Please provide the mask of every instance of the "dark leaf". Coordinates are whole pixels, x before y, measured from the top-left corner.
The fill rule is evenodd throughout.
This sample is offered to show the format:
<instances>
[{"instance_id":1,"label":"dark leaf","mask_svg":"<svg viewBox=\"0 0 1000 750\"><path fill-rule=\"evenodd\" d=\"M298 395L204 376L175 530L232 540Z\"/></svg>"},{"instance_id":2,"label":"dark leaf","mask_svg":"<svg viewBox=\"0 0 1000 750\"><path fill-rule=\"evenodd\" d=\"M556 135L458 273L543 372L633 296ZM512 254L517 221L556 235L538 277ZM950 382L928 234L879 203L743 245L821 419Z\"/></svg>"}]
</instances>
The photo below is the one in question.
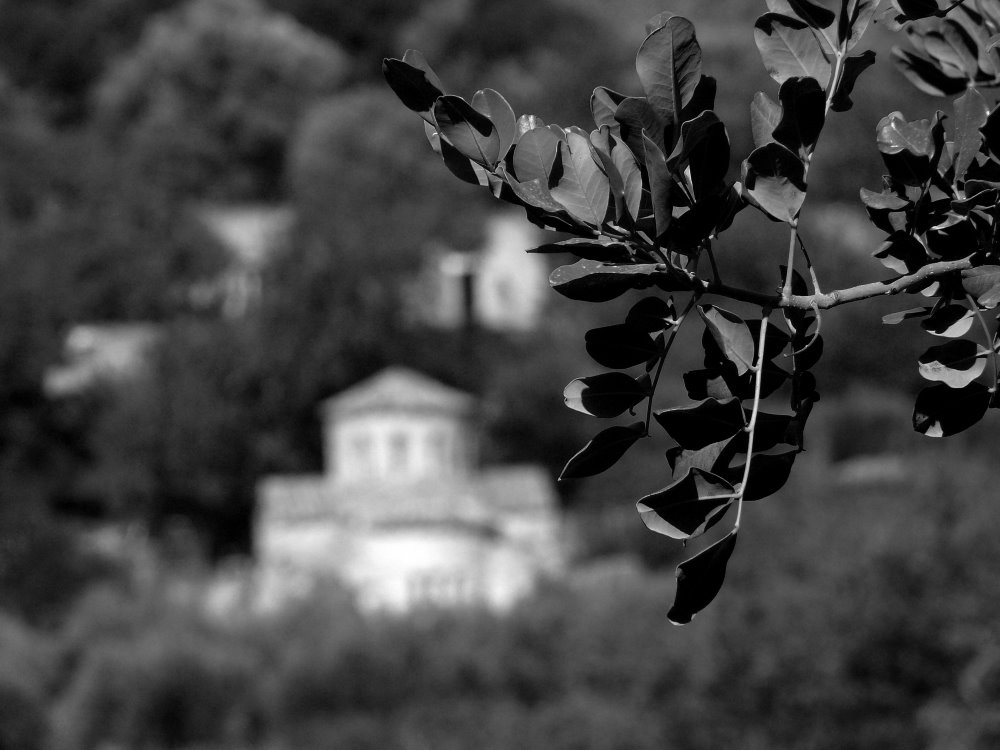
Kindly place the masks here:
<instances>
[{"instance_id":1,"label":"dark leaf","mask_svg":"<svg viewBox=\"0 0 1000 750\"><path fill-rule=\"evenodd\" d=\"M403 59L385 58L382 66L383 74L389 86L406 107L421 114L427 121L433 123L433 119L430 114L435 102L443 93L441 84L420 53L414 50L408 50Z\"/></svg>"},{"instance_id":2,"label":"dark leaf","mask_svg":"<svg viewBox=\"0 0 1000 750\"><path fill-rule=\"evenodd\" d=\"M573 380L564 390L564 398L566 405L570 408L588 415L604 418L616 417L633 407L649 395L650 389L647 384L624 373L612 372Z\"/></svg>"},{"instance_id":3,"label":"dark leaf","mask_svg":"<svg viewBox=\"0 0 1000 750\"><path fill-rule=\"evenodd\" d=\"M800 451L796 448L779 453L773 454L755 453L751 460L749 476L745 486L741 488L743 499L749 501L756 501L772 495L781 489L788 480L795 458ZM729 468L726 475L730 480L736 482L741 481L746 465L740 465Z\"/></svg>"},{"instance_id":4,"label":"dark leaf","mask_svg":"<svg viewBox=\"0 0 1000 750\"><path fill-rule=\"evenodd\" d=\"M927 380L941 382L952 388L963 388L980 376L986 367L986 349L967 339L957 339L938 346L930 347L918 360L919 373Z\"/></svg>"},{"instance_id":5,"label":"dark leaf","mask_svg":"<svg viewBox=\"0 0 1000 750\"><path fill-rule=\"evenodd\" d=\"M840 41L848 40L846 46L848 51L854 48L867 30L873 19L879 4L879 0L850 0L840 20L838 35Z\"/></svg>"},{"instance_id":6,"label":"dark leaf","mask_svg":"<svg viewBox=\"0 0 1000 750\"><path fill-rule=\"evenodd\" d=\"M994 265L988 265L962 271L962 286L964 290L974 297L980 306L987 309L994 309L1000 302L1000 266Z\"/></svg>"},{"instance_id":7,"label":"dark leaf","mask_svg":"<svg viewBox=\"0 0 1000 750\"><path fill-rule=\"evenodd\" d=\"M744 196L754 205L776 220L790 222L796 218L805 198L806 190L804 164L797 155L778 143L772 142L755 149L743 163Z\"/></svg>"},{"instance_id":8,"label":"dark leaf","mask_svg":"<svg viewBox=\"0 0 1000 750\"><path fill-rule=\"evenodd\" d=\"M747 372L754 364L755 341L746 324L740 317L728 311L710 304L704 304L697 308L712 338L725 358L734 364L739 374Z\"/></svg>"},{"instance_id":9,"label":"dark leaf","mask_svg":"<svg viewBox=\"0 0 1000 750\"><path fill-rule=\"evenodd\" d=\"M694 26L686 19L676 16L667 19L665 23L646 37L637 54L636 61L636 70L650 105L664 125L679 126L681 110L691 101L701 77L701 50L696 39ZM671 147L673 143L665 145L665 149Z\"/></svg>"},{"instance_id":10,"label":"dark leaf","mask_svg":"<svg viewBox=\"0 0 1000 750\"><path fill-rule=\"evenodd\" d=\"M754 37L764 65L768 72L779 84L790 78L797 77L814 78L824 90L829 82L832 67L823 52L821 44L805 22L791 17L773 13L767 13L760 17L755 24Z\"/></svg>"},{"instance_id":11,"label":"dark leaf","mask_svg":"<svg viewBox=\"0 0 1000 750\"><path fill-rule=\"evenodd\" d=\"M643 187L641 171L630 148L623 142L616 139L611 151L611 159L622 179L623 185L623 198L626 210L633 221L638 219L641 207Z\"/></svg>"},{"instance_id":12,"label":"dark leaf","mask_svg":"<svg viewBox=\"0 0 1000 750\"><path fill-rule=\"evenodd\" d=\"M727 564L734 549L738 530L734 529L720 540L678 566L676 572L678 584L673 605L668 613L668 620L675 625L687 624L717 596L724 582Z\"/></svg>"},{"instance_id":13,"label":"dark leaf","mask_svg":"<svg viewBox=\"0 0 1000 750\"><path fill-rule=\"evenodd\" d=\"M934 0L892 0L892 4L904 15L910 20L915 20L936 15L939 10L938 3Z\"/></svg>"},{"instance_id":14,"label":"dark leaf","mask_svg":"<svg viewBox=\"0 0 1000 750\"><path fill-rule=\"evenodd\" d=\"M920 324L925 331L935 335L950 338L957 338L966 334L972 326L974 313L963 305L957 304L949 304L936 308L925 321Z\"/></svg>"},{"instance_id":15,"label":"dark leaf","mask_svg":"<svg viewBox=\"0 0 1000 750\"><path fill-rule=\"evenodd\" d=\"M890 235L886 240L873 254L884 266L900 274L912 273L929 261L925 248L917 238L904 231L898 231Z\"/></svg>"},{"instance_id":16,"label":"dark leaf","mask_svg":"<svg viewBox=\"0 0 1000 750\"><path fill-rule=\"evenodd\" d=\"M734 500L734 489L726 480L711 473L697 469L691 469L682 477L663 489L641 498L637 503L637 509L644 524L652 531L676 539L687 540L701 535L719 520Z\"/></svg>"},{"instance_id":17,"label":"dark leaf","mask_svg":"<svg viewBox=\"0 0 1000 750\"><path fill-rule=\"evenodd\" d=\"M549 243L527 250L528 253L548 254L555 253L572 253L581 258L606 263L628 263L632 257L628 246L622 243L600 239L574 238L553 243Z\"/></svg>"},{"instance_id":18,"label":"dark leaf","mask_svg":"<svg viewBox=\"0 0 1000 750\"><path fill-rule=\"evenodd\" d=\"M689 102L683 108L680 116L681 122L687 122L705 111L714 109L717 87L716 79L706 75L702 75Z\"/></svg>"},{"instance_id":19,"label":"dark leaf","mask_svg":"<svg viewBox=\"0 0 1000 750\"><path fill-rule=\"evenodd\" d=\"M976 88L970 88L962 96L955 100L955 125L954 140L956 152L954 161L955 181L963 181L966 171L980 150L983 140L981 129L986 123L989 109L986 101Z\"/></svg>"},{"instance_id":20,"label":"dark leaf","mask_svg":"<svg viewBox=\"0 0 1000 750\"><path fill-rule=\"evenodd\" d=\"M688 450L697 450L732 437L744 428L744 418L743 409L739 400L734 397L725 401L707 399L693 406L671 408L654 412L655 418L672 439Z\"/></svg>"},{"instance_id":21,"label":"dark leaf","mask_svg":"<svg viewBox=\"0 0 1000 750\"><path fill-rule=\"evenodd\" d=\"M700 200L708 195L718 193L728 169L730 156L730 142L724 125L713 111L704 111L692 120L684 123L681 128L681 137L674 152L667 163L676 175L690 166L690 180L696 200Z\"/></svg>"},{"instance_id":22,"label":"dark leaf","mask_svg":"<svg viewBox=\"0 0 1000 750\"><path fill-rule=\"evenodd\" d=\"M884 191L879 194L861 187L860 192L860 197L865 206L871 209L894 211L902 211L912 206L912 202L901 196L891 191Z\"/></svg>"},{"instance_id":23,"label":"dark leaf","mask_svg":"<svg viewBox=\"0 0 1000 750\"><path fill-rule=\"evenodd\" d=\"M671 192L671 182L668 169L664 155L651 139L644 137L644 149L646 166L654 212L656 232L657 238L665 235L670 225L672 208L670 196Z\"/></svg>"},{"instance_id":24,"label":"dark leaf","mask_svg":"<svg viewBox=\"0 0 1000 750\"><path fill-rule=\"evenodd\" d=\"M633 264L625 265L607 264L589 260L582 260L573 264L557 268L550 276L550 285L559 293L571 299L584 301L601 302L616 298L628 290L646 288L654 284L654 276L658 273L657 264Z\"/></svg>"},{"instance_id":25,"label":"dark leaf","mask_svg":"<svg viewBox=\"0 0 1000 750\"><path fill-rule=\"evenodd\" d=\"M643 97L628 97L620 103L615 112L615 119L620 125L621 139L625 142L636 157L641 158L645 150L643 139L644 134L655 143L662 153L665 141L664 126L660 121L648 101Z\"/></svg>"},{"instance_id":26,"label":"dark leaf","mask_svg":"<svg viewBox=\"0 0 1000 750\"><path fill-rule=\"evenodd\" d=\"M704 369L690 371L683 374L683 379L688 396L694 400L702 400L708 398L723 400L730 398L734 395L724 377L720 368L716 367L708 367Z\"/></svg>"},{"instance_id":27,"label":"dark leaf","mask_svg":"<svg viewBox=\"0 0 1000 750\"><path fill-rule=\"evenodd\" d=\"M991 154L995 156L1000 156L1000 106L996 106L989 114L986 121L982 127L982 132L988 149Z\"/></svg>"},{"instance_id":28,"label":"dark leaf","mask_svg":"<svg viewBox=\"0 0 1000 750\"><path fill-rule=\"evenodd\" d=\"M603 366L612 369L623 369L644 363L659 355L662 347L643 329L627 324L618 324L610 326L591 329L585 334L586 350L593 359Z\"/></svg>"},{"instance_id":29,"label":"dark leaf","mask_svg":"<svg viewBox=\"0 0 1000 750\"><path fill-rule=\"evenodd\" d=\"M828 9L807 0L767 0L767 7L770 12L794 17L806 22L813 28L821 30L830 28L836 19L836 14Z\"/></svg>"},{"instance_id":30,"label":"dark leaf","mask_svg":"<svg viewBox=\"0 0 1000 750\"><path fill-rule=\"evenodd\" d=\"M647 297L636 303L627 314L625 322L629 325L654 334L662 332L676 324L676 311L672 299L665 300L659 297Z\"/></svg>"},{"instance_id":31,"label":"dark leaf","mask_svg":"<svg viewBox=\"0 0 1000 750\"><path fill-rule=\"evenodd\" d=\"M825 93L816 80L811 78L788 78L779 88L779 99L782 109L782 116L772 135L773 139L804 157L811 152L823 127L825 117L826 97Z\"/></svg>"},{"instance_id":32,"label":"dark leaf","mask_svg":"<svg viewBox=\"0 0 1000 750\"><path fill-rule=\"evenodd\" d=\"M464 100L456 96L446 95L438 98L433 107L433 116L440 135L458 150L462 155L491 170L500 158L500 136L490 119L476 110Z\"/></svg>"},{"instance_id":33,"label":"dark leaf","mask_svg":"<svg viewBox=\"0 0 1000 750\"><path fill-rule=\"evenodd\" d=\"M538 178L520 182L512 176L501 166L499 170L503 178L518 198L525 204L552 214L564 214L569 225L575 227L575 222L565 212L564 208L553 200L545 182Z\"/></svg>"},{"instance_id":34,"label":"dark leaf","mask_svg":"<svg viewBox=\"0 0 1000 750\"><path fill-rule=\"evenodd\" d=\"M676 446L667 450L666 456L674 476L682 476L691 469L698 469L718 474L723 472L736 451L732 447L736 440L725 440L705 447L695 451L685 449L681 446Z\"/></svg>"},{"instance_id":35,"label":"dark leaf","mask_svg":"<svg viewBox=\"0 0 1000 750\"><path fill-rule=\"evenodd\" d=\"M615 464L635 442L644 436L644 423L640 421L626 426L613 426L600 432L569 460L559 476L559 480L582 478L602 473Z\"/></svg>"},{"instance_id":36,"label":"dark leaf","mask_svg":"<svg viewBox=\"0 0 1000 750\"><path fill-rule=\"evenodd\" d=\"M918 394L913 415L914 430L930 437L946 437L961 432L977 423L984 415L990 403L991 395L986 387L980 383L974 382L960 389L951 388L944 384L938 384L925 388Z\"/></svg>"},{"instance_id":37,"label":"dark leaf","mask_svg":"<svg viewBox=\"0 0 1000 750\"><path fill-rule=\"evenodd\" d=\"M861 54L848 57L844 63L844 70L840 83L831 103L831 109L836 112L844 112L850 110L854 104L851 97L858 78L866 69L875 63L876 55L874 51L869 50Z\"/></svg>"},{"instance_id":38,"label":"dark leaf","mask_svg":"<svg viewBox=\"0 0 1000 750\"><path fill-rule=\"evenodd\" d=\"M611 156L615 144L620 143L612 134L610 126L605 125L590 133L590 143L602 169L608 179L610 192L614 207L614 216L613 220L619 223L627 223L629 214L626 209L624 199L625 188L622 176L618 170Z\"/></svg>"}]
</instances>

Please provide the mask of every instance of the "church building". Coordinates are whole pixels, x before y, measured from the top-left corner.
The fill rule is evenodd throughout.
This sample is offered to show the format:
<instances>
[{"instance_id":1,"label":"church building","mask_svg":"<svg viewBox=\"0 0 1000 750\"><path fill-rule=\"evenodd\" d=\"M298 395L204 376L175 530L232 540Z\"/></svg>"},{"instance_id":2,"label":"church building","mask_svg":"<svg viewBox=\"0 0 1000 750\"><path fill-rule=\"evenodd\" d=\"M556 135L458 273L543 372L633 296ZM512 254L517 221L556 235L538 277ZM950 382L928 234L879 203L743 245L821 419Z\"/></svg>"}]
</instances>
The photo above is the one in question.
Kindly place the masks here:
<instances>
[{"instance_id":1,"label":"church building","mask_svg":"<svg viewBox=\"0 0 1000 750\"><path fill-rule=\"evenodd\" d=\"M519 465L478 468L475 398L408 369L390 368L322 403L326 473L319 475L265 477L259 484L255 547L259 563L259 603L264 608L275 608L288 599L307 596L323 580L339 580L354 591L363 610L406 611L425 606L482 606L503 610L531 591L540 577L559 575L564 566L564 552L554 483L541 466Z\"/></svg>"}]
</instances>

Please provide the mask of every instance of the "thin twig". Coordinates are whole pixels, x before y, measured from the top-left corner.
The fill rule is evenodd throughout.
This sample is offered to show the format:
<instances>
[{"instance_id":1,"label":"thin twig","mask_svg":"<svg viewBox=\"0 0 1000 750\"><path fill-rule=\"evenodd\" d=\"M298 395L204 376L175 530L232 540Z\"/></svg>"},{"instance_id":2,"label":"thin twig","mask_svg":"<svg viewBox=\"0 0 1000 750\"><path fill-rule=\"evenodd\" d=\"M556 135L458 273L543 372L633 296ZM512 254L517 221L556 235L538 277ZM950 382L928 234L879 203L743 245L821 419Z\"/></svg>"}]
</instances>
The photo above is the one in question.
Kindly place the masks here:
<instances>
[{"instance_id":1,"label":"thin twig","mask_svg":"<svg viewBox=\"0 0 1000 750\"><path fill-rule=\"evenodd\" d=\"M996 393L998 376L998 365L997 361L998 357L992 333L987 325L980 308L975 299L967 291L966 298L974 312L982 328L986 341L986 347L989 352L992 374L991 384L988 391L992 394Z\"/></svg>"},{"instance_id":2,"label":"thin twig","mask_svg":"<svg viewBox=\"0 0 1000 750\"><path fill-rule=\"evenodd\" d=\"M816 329L807 343L800 350L794 350L790 353L783 356L788 357L793 357L803 353L816 343L820 334L822 318L818 307L814 305L812 308L815 314L816 320ZM792 324L786 320L789 326Z\"/></svg>"},{"instance_id":3,"label":"thin twig","mask_svg":"<svg viewBox=\"0 0 1000 750\"><path fill-rule=\"evenodd\" d=\"M754 366L755 378L755 386L753 406L750 421L744 429L748 433L746 457L743 476L737 495L738 509L733 531L738 530L740 526L745 490L749 475L752 459L756 422L759 411L766 339L769 322L769 310L763 310L756 362Z\"/></svg>"},{"instance_id":4,"label":"thin twig","mask_svg":"<svg viewBox=\"0 0 1000 750\"><path fill-rule=\"evenodd\" d=\"M687 317L699 296L693 293L684 310L673 327L659 359L656 372L653 379L648 400L647 411L645 419L645 435L649 435L653 405L653 399L663 367L672 345L684 321Z\"/></svg>"}]
</instances>

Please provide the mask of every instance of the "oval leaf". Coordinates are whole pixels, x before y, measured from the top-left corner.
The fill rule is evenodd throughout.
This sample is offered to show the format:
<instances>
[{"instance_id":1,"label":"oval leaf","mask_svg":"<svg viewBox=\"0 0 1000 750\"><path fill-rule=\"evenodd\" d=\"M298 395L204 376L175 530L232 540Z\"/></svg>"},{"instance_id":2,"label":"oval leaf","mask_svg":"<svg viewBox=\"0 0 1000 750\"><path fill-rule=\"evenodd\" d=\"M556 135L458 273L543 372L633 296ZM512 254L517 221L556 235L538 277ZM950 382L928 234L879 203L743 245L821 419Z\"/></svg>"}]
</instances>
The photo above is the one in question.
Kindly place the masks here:
<instances>
[{"instance_id":1,"label":"oval leaf","mask_svg":"<svg viewBox=\"0 0 1000 750\"><path fill-rule=\"evenodd\" d=\"M667 18L665 23L646 37L637 54L635 68L651 107L665 126L679 126L681 110L690 102L701 77L702 52L696 39L694 26L688 20L678 16Z\"/></svg>"},{"instance_id":2,"label":"oval leaf","mask_svg":"<svg viewBox=\"0 0 1000 750\"><path fill-rule=\"evenodd\" d=\"M698 450L714 443L726 440L745 428L744 413L739 399L733 398L727 400L707 399L693 406L674 408L656 411L653 416L670 436L686 450Z\"/></svg>"},{"instance_id":3,"label":"oval leaf","mask_svg":"<svg viewBox=\"0 0 1000 750\"><path fill-rule=\"evenodd\" d=\"M549 280L551 286L559 293L571 299L583 301L602 302L615 298L629 290L647 288L654 283L654 275L658 275L658 264L644 264L624 265L608 264L590 260L582 260L571 265L561 266L553 271Z\"/></svg>"},{"instance_id":4,"label":"oval leaf","mask_svg":"<svg viewBox=\"0 0 1000 750\"><path fill-rule=\"evenodd\" d=\"M921 322L921 327L926 331L931 334L948 338L957 338L966 334L972 326L973 320L973 312L964 306L957 304L948 304L940 307L933 311L927 319Z\"/></svg>"},{"instance_id":5,"label":"oval leaf","mask_svg":"<svg viewBox=\"0 0 1000 750\"><path fill-rule=\"evenodd\" d=\"M772 142L754 150L744 163L743 168L744 197L776 221L792 222L797 216L806 196L805 173L803 162L798 156L779 143Z\"/></svg>"},{"instance_id":6,"label":"oval leaf","mask_svg":"<svg viewBox=\"0 0 1000 750\"><path fill-rule=\"evenodd\" d=\"M606 418L616 417L633 407L649 395L648 385L624 373L612 372L573 380L564 390L564 400L568 407L582 413L597 417Z\"/></svg>"},{"instance_id":7,"label":"oval leaf","mask_svg":"<svg viewBox=\"0 0 1000 750\"><path fill-rule=\"evenodd\" d=\"M720 591L724 582L728 562L735 547L738 531L734 529L720 540L679 565L676 570L677 588L673 605L667 615L671 624L680 625L689 623L693 617L711 603Z\"/></svg>"},{"instance_id":8,"label":"oval leaf","mask_svg":"<svg viewBox=\"0 0 1000 750\"><path fill-rule=\"evenodd\" d=\"M918 394L913 415L914 430L930 437L946 437L960 432L976 424L984 415L990 403L992 395L983 384L975 382L960 389L953 389L941 383L925 388Z\"/></svg>"},{"instance_id":9,"label":"oval leaf","mask_svg":"<svg viewBox=\"0 0 1000 750\"><path fill-rule=\"evenodd\" d=\"M553 199L565 207L570 214L584 223L597 227L602 224L609 209L610 187L608 178L594 160L589 139L575 132L568 132L567 141L559 143L563 170L562 175L557 184L550 191Z\"/></svg>"},{"instance_id":10,"label":"oval leaf","mask_svg":"<svg viewBox=\"0 0 1000 750\"><path fill-rule=\"evenodd\" d=\"M651 333L659 333L671 327L677 323L676 312L672 298L665 300L658 297L648 297L638 302L631 308L626 317L626 323Z\"/></svg>"},{"instance_id":11,"label":"oval leaf","mask_svg":"<svg viewBox=\"0 0 1000 750\"><path fill-rule=\"evenodd\" d=\"M709 332L725 358L734 364L740 376L745 373L753 366L755 341L746 324L740 317L728 311L710 304L698 306L699 313L703 319Z\"/></svg>"},{"instance_id":12,"label":"oval leaf","mask_svg":"<svg viewBox=\"0 0 1000 750\"><path fill-rule=\"evenodd\" d=\"M938 346L931 347L918 359L918 366L921 376L930 381L939 381L952 388L963 388L978 378L985 371L987 350L974 342L966 339L957 339Z\"/></svg>"},{"instance_id":13,"label":"oval leaf","mask_svg":"<svg viewBox=\"0 0 1000 750\"><path fill-rule=\"evenodd\" d=\"M522 134L518 141L514 151L512 162L514 174L521 183L537 179L548 188L551 183L550 179L558 153L560 141L559 137L546 127L537 127Z\"/></svg>"},{"instance_id":14,"label":"oval leaf","mask_svg":"<svg viewBox=\"0 0 1000 750\"><path fill-rule=\"evenodd\" d=\"M492 169L500 157L500 134L490 119L475 109L460 97L447 95L437 98L433 108L433 114L439 134L458 150L462 155L483 166Z\"/></svg>"},{"instance_id":15,"label":"oval leaf","mask_svg":"<svg viewBox=\"0 0 1000 750\"><path fill-rule=\"evenodd\" d=\"M636 422L627 426L613 426L600 432L569 460L559 476L559 480L582 478L599 474L611 467L620 459L635 442L644 436L644 422Z\"/></svg>"},{"instance_id":16,"label":"oval leaf","mask_svg":"<svg viewBox=\"0 0 1000 750\"><path fill-rule=\"evenodd\" d=\"M499 156L504 158L517 138L517 119L513 110L505 98L498 92L492 89L484 89L476 92L472 100L472 106L491 120L498 132L500 141Z\"/></svg>"},{"instance_id":17,"label":"oval leaf","mask_svg":"<svg viewBox=\"0 0 1000 750\"><path fill-rule=\"evenodd\" d=\"M964 290L974 297L980 306L987 309L994 309L1000 302L1000 266L994 265L988 265L962 271L962 286Z\"/></svg>"},{"instance_id":18,"label":"oval leaf","mask_svg":"<svg viewBox=\"0 0 1000 750\"><path fill-rule=\"evenodd\" d=\"M637 502L637 509L645 525L652 531L676 539L690 539L702 534L718 521L735 499L735 489L723 478L699 469L690 469L685 475L665 488L644 497Z\"/></svg>"},{"instance_id":19,"label":"oval leaf","mask_svg":"<svg viewBox=\"0 0 1000 750\"><path fill-rule=\"evenodd\" d=\"M644 363L658 356L662 347L643 329L627 324L619 324L589 330L585 335L587 353L600 365L613 369L623 369Z\"/></svg>"},{"instance_id":20,"label":"oval leaf","mask_svg":"<svg viewBox=\"0 0 1000 750\"><path fill-rule=\"evenodd\" d=\"M817 38L804 21L775 13L766 13L757 20L754 31L755 40L764 65L768 72L779 84L793 77L806 77L816 79L823 89L827 88L832 69Z\"/></svg>"}]
</instances>

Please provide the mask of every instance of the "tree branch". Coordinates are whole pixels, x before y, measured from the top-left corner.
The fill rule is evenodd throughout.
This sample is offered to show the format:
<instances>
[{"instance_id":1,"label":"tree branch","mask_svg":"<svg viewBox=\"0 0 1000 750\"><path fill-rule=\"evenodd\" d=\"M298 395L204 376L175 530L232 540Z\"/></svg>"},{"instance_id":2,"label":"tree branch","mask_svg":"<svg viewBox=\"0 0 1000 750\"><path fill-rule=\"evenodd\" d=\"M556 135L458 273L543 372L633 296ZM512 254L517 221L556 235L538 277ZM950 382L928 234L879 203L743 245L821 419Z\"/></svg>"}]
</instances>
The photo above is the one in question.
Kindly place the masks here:
<instances>
[{"instance_id":1,"label":"tree branch","mask_svg":"<svg viewBox=\"0 0 1000 750\"><path fill-rule=\"evenodd\" d=\"M791 295L784 299L781 293L767 294L700 279L692 279L696 289L705 294L712 294L765 307L780 308L791 308L807 310L812 308L827 309L844 304L881 296L891 296L907 290L929 280L954 272L973 268L970 258L952 261L942 261L926 265L917 271L888 281L873 282L831 292L808 295Z\"/></svg>"}]
</instances>

